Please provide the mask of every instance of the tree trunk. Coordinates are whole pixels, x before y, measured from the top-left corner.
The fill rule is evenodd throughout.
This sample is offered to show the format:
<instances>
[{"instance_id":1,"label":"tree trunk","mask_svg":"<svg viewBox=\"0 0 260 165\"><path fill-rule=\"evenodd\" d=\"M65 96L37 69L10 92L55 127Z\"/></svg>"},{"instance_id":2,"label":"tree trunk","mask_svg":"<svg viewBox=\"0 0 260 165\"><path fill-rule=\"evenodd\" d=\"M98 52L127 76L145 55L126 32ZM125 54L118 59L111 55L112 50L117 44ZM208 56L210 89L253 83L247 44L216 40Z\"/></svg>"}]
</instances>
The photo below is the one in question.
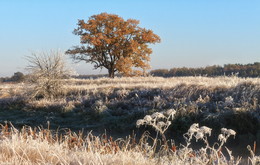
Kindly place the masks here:
<instances>
[{"instance_id":1,"label":"tree trunk","mask_svg":"<svg viewBox=\"0 0 260 165\"><path fill-rule=\"evenodd\" d=\"M108 69L109 76L110 78L114 78L114 69L112 68L113 69Z\"/></svg>"}]
</instances>

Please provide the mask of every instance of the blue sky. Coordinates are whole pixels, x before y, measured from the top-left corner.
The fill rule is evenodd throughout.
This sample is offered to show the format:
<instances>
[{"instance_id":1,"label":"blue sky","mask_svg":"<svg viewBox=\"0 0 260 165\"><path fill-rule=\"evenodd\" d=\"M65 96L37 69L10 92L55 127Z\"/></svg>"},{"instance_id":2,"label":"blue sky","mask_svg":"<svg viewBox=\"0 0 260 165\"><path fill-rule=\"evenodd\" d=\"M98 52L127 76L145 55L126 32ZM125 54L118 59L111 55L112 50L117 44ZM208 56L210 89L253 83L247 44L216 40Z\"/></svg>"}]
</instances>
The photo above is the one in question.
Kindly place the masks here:
<instances>
[{"instance_id":1,"label":"blue sky","mask_svg":"<svg viewBox=\"0 0 260 165\"><path fill-rule=\"evenodd\" d=\"M131 18L140 20L140 26L152 30L161 37L162 42L155 45L151 45L153 52L151 56L151 63L152 69L180 67L201 67L209 65L221 65L229 63L240 63L245 64L260 61L260 1L256 0L219 0L215 1L211 0L135 0L128 1L118 0L97 0L93 1L85 0L26 0L22 1L18 0L1 0L0 3L0 76L10 76L15 72L19 71L26 72L25 68L27 63L24 57L36 51L47 51L51 49L58 49L65 51L71 47L79 44L79 37L72 34L73 29L76 28L77 20L82 19L87 20L90 16L104 12L120 15L125 19ZM93 70L92 65L81 62L80 64L71 64L79 74L90 74L105 73L108 71Z\"/></svg>"}]
</instances>

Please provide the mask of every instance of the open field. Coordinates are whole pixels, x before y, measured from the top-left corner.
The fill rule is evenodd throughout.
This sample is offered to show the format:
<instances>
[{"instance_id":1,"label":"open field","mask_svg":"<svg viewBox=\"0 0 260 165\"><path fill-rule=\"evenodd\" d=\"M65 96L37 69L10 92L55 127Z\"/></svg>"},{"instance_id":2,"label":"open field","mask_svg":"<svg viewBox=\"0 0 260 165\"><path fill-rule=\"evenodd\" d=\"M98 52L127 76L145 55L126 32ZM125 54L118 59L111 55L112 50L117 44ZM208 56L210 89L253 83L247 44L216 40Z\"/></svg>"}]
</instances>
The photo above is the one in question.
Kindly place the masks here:
<instances>
[{"instance_id":1,"label":"open field","mask_svg":"<svg viewBox=\"0 0 260 165\"><path fill-rule=\"evenodd\" d=\"M62 140L50 142L40 134L40 130L36 131L39 138L32 139L30 132L25 134L29 137L23 140L22 136L25 132L14 131L9 128L10 135L4 137L4 125L2 129L0 149L10 151L8 156L2 155L0 159L4 162L14 164L18 162L49 164L47 163L79 164L89 162L93 164L100 164L104 163L111 164L118 162L120 164L164 164L185 162L189 164L203 164L204 159L212 157L212 161L219 159L219 164L235 164L236 160L229 162L223 158L210 155L212 150L207 148L208 156L203 157L199 148L204 144L203 140L198 141L200 147L191 145L196 153L194 158L181 159L181 152L187 154L193 153L192 148L179 147L181 143L187 142L183 136L194 123L212 128L211 138L207 139L211 147L217 140L222 128L233 129L236 133L235 139L232 137L227 140L227 146L238 151L234 151L235 155L250 153L245 146L255 144L254 152L258 153L260 149L257 148L260 143L260 78L215 77L217 78L198 77L163 78L152 77L141 77L136 78L120 78L110 79L106 78L82 80L78 79L66 79L63 83L63 89L55 99L46 99L39 96L32 99L31 94L35 87L26 83L12 84L0 83L0 123L4 124L10 122L19 129L26 125L33 127L42 125L45 129L49 120L51 131L60 128L69 128L74 131L85 129L86 133L92 129L95 135L102 134L106 128L107 134L117 137L124 137L134 130L137 134L138 145L130 149L123 145L119 147L117 153L105 153L101 151L90 152L86 148L87 137L83 140L85 145L73 149L67 146L68 134L63 135ZM145 130L149 130L153 138L157 132L150 126L136 128L136 121L156 112L163 113L170 109L174 109L176 113L165 133L167 140L174 139L179 150L171 154L162 152L157 145L155 154L150 155L143 151L142 136ZM30 152L37 151L34 159L30 157ZM102 142L98 141L99 148L107 146ZM50 155L40 155L50 149ZM126 144L128 139L124 139L122 144ZM26 149L28 143L34 145ZM26 146L24 150L16 146ZM97 141L103 138L95 136ZM253 156L255 162L257 157ZM69 156L74 158L69 160ZM53 160L53 162L46 161Z\"/></svg>"}]
</instances>

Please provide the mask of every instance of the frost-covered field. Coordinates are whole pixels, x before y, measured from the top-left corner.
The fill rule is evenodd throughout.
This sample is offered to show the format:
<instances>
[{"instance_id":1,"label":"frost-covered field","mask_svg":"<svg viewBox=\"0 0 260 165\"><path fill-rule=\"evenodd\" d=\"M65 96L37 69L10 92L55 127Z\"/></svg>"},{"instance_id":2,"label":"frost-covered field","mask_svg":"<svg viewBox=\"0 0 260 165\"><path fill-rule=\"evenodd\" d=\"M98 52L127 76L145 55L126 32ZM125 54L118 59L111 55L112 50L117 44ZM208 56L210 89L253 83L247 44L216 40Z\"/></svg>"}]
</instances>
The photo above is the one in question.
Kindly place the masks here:
<instances>
[{"instance_id":1,"label":"frost-covered field","mask_svg":"<svg viewBox=\"0 0 260 165\"><path fill-rule=\"evenodd\" d=\"M190 85L195 85L212 88L219 87L231 88L236 86L242 83L260 84L260 78L249 78L227 77L218 77L214 78L206 77L175 77L171 78L153 77L144 77L122 78L117 78L112 79L108 78L90 79L70 79L64 81L66 91L63 92L70 92L73 90L79 91L82 90L93 90L101 88L109 89L118 88L124 89L139 88L147 88L145 89L154 88L161 88L166 89L175 87L181 84ZM24 87L29 88L31 87L26 84L27 83L13 84L0 83L1 94L9 90L13 90L13 92L19 92L19 88L20 89Z\"/></svg>"},{"instance_id":2,"label":"frost-covered field","mask_svg":"<svg viewBox=\"0 0 260 165\"><path fill-rule=\"evenodd\" d=\"M9 163L14 164L31 164L35 163L46 164L186 164L236 164L239 160L226 150L224 144L231 141L233 145L242 146L244 151L250 153L244 143L251 144L251 160L243 159L243 163L256 162L258 158L254 155L260 149L256 148L260 142L260 78L215 77L217 78L200 77L160 78L156 77L141 77L136 78L118 78L112 79L104 78L89 80L71 79L63 81L63 89L55 99L31 98L30 94L34 87L26 83L14 84L0 84L0 123L10 122L16 127L21 128L24 124L33 127L41 125L45 128L48 120L51 124L51 129L62 128L70 128L76 131L82 129L102 132L105 128L109 134L116 132L117 136L121 133L131 132L131 130L142 131L148 130L152 133L149 137L146 133L136 139L132 137L125 139L110 139L105 136L88 136L79 138L80 134L66 133L63 137L57 138L54 133L47 129L33 131L29 128L20 131L10 130L10 124L8 131L2 127L0 148L1 152L0 159L5 164ZM163 134L159 133L157 139L155 136L158 131L154 126L138 119L147 119L154 114L164 114L170 110L174 110L175 114L167 123L159 123L160 126L168 125ZM231 129L236 132L235 140L231 133L228 139L222 128ZM197 141L203 144L200 149L193 149L189 144ZM177 137L184 146L179 145L170 142ZM75 135L77 145L80 141L80 146L70 146ZM210 134L203 131L206 127L210 129L211 138L207 144ZM138 120L140 128L135 128ZM198 124L195 130L194 123Z\"/></svg>"},{"instance_id":3,"label":"frost-covered field","mask_svg":"<svg viewBox=\"0 0 260 165\"><path fill-rule=\"evenodd\" d=\"M63 85L63 89L55 99L47 99L40 97L35 99L30 97L31 92L35 87L26 83L14 84L0 84L0 110L15 110L23 112L33 113L27 117L31 119L28 121L24 120L19 122L22 126L23 122L31 126L30 121L33 121L34 113L47 113L47 118L38 118L35 124L40 121L43 123L50 121L54 124L60 125L59 121L63 118L72 119L69 123L70 127L73 122L81 128L86 123L94 125L93 121L98 121L99 125L104 123L112 128L124 129L134 123L137 119L149 114L170 109L175 109L180 117L185 117L187 122L182 133L186 132L195 116L197 122L211 123L219 128L223 126L230 125L237 128L239 132L244 132L244 128L247 127L247 131L252 131L257 135L256 125L259 121L260 83L260 78L248 78L246 79L234 77L219 77L215 78L197 77L163 78L153 77L140 77L136 78L114 78L116 79L103 78L92 80L84 80L74 79L64 80ZM72 117L79 117L79 121L85 120L81 124L76 122ZM0 121L10 120L7 118L0 117ZM64 115L63 116L55 115L55 113ZM229 118L232 116L238 116L235 118ZM238 120L244 120L240 123ZM66 126L66 122L62 123Z\"/></svg>"}]
</instances>

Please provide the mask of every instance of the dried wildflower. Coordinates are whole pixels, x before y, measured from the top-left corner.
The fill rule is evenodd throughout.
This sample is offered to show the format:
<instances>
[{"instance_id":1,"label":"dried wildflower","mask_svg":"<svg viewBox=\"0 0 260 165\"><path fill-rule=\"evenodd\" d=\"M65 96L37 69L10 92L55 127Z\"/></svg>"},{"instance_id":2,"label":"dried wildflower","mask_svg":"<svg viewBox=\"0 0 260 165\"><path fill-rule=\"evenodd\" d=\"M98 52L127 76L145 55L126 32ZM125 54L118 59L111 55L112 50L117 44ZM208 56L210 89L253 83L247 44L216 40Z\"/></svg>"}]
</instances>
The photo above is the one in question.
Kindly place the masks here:
<instances>
[{"instance_id":1,"label":"dried wildflower","mask_svg":"<svg viewBox=\"0 0 260 165\"><path fill-rule=\"evenodd\" d=\"M156 112L151 115L152 118L156 118L159 112Z\"/></svg>"},{"instance_id":2,"label":"dried wildflower","mask_svg":"<svg viewBox=\"0 0 260 165\"><path fill-rule=\"evenodd\" d=\"M166 124L168 126L172 125L171 124L171 121L167 121Z\"/></svg>"},{"instance_id":3,"label":"dried wildflower","mask_svg":"<svg viewBox=\"0 0 260 165\"><path fill-rule=\"evenodd\" d=\"M146 115L144 118L145 121L148 122L152 121L152 117L150 115Z\"/></svg>"},{"instance_id":4,"label":"dried wildflower","mask_svg":"<svg viewBox=\"0 0 260 165\"><path fill-rule=\"evenodd\" d=\"M224 135L230 136L231 135L235 136L236 134L236 132L234 130L225 128L222 128L221 131Z\"/></svg>"},{"instance_id":5,"label":"dried wildflower","mask_svg":"<svg viewBox=\"0 0 260 165\"><path fill-rule=\"evenodd\" d=\"M228 135L232 135L235 136L236 134L236 132L234 130L230 129L227 130L228 134Z\"/></svg>"},{"instance_id":6,"label":"dried wildflower","mask_svg":"<svg viewBox=\"0 0 260 165\"><path fill-rule=\"evenodd\" d=\"M227 132L229 131L225 128L221 128L221 132L224 134L229 134Z\"/></svg>"},{"instance_id":7,"label":"dried wildflower","mask_svg":"<svg viewBox=\"0 0 260 165\"><path fill-rule=\"evenodd\" d=\"M168 109L165 113L165 115L169 116L174 115L176 114L176 110L172 109Z\"/></svg>"},{"instance_id":8,"label":"dried wildflower","mask_svg":"<svg viewBox=\"0 0 260 165\"><path fill-rule=\"evenodd\" d=\"M166 136L164 134L165 132L171 124L170 119L171 116L172 118L175 113L175 110L172 109L167 111L169 115L165 114L169 117L167 117L162 113L164 112L156 112L151 115L147 115L143 118L145 119L139 119L136 123L137 127L139 127L141 125L148 125L153 127L157 132L161 134L163 142L166 144Z\"/></svg>"},{"instance_id":9,"label":"dried wildflower","mask_svg":"<svg viewBox=\"0 0 260 165\"><path fill-rule=\"evenodd\" d=\"M200 131L201 131L205 134L211 135L211 131L212 129L208 127L205 126L201 126L203 127L200 127Z\"/></svg>"},{"instance_id":10,"label":"dried wildflower","mask_svg":"<svg viewBox=\"0 0 260 165\"><path fill-rule=\"evenodd\" d=\"M196 137L195 135L196 141L200 139L203 139L204 135L205 134L201 131L199 131L198 133L197 131Z\"/></svg>"},{"instance_id":11,"label":"dried wildflower","mask_svg":"<svg viewBox=\"0 0 260 165\"><path fill-rule=\"evenodd\" d=\"M218 140L222 142L226 142L226 139L224 135L223 134L219 134L218 139Z\"/></svg>"},{"instance_id":12,"label":"dried wildflower","mask_svg":"<svg viewBox=\"0 0 260 165\"><path fill-rule=\"evenodd\" d=\"M139 127L145 123L146 122L142 119L139 119L138 121L137 119L136 126Z\"/></svg>"},{"instance_id":13,"label":"dried wildflower","mask_svg":"<svg viewBox=\"0 0 260 165\"><path fill-rule=\"evenodd\" d=\"M199 124L197 123L195 123L191 125L189 131L188 129L188 133L193 134L199 130Z\"/></svg>"},{"instance_id":14,"label":"dried wildflower","mask_svg":"<svg viewBox=\"0 0 260 165\"><path fill-rule=\"evenodd\" d=\"M196 127L196 130L199 126L199 124L197 123L193 123L195 124L192 124L190 128L195 129Z\"/></svg>"},{"instance_id":15,"label":"dried wildflower","mask_svg":"<svg viewBox=\"0 0 260 165\"><path fill-rule=\"evenodd\" d=\"M165 118L165 116L161 113L159 112L156 112L150 116L153 118L158 118L156 119Z\"/></svg>"},{"instance_id":16,"label":"dried wildflower","mask_svg":"<svg viewBox=\"0 0 260 165\"><path fill-rule=\"evenodd\" d=\"M176 110L172 109L170 109L168 110L164 113L169 119L171 116L172 119L172 121L176 113Z\"/></svg>"},{"instance_id":17,"label":"dried wildflower","mask_svg":"<svg viewBox=\"0 0 260 165\"><path fill-rule=\"evenodd\" d=\"M157 123L157 127L160 128L160 129L166 125L163 121L161 121Z\"/></svg>"}]
</instances>

